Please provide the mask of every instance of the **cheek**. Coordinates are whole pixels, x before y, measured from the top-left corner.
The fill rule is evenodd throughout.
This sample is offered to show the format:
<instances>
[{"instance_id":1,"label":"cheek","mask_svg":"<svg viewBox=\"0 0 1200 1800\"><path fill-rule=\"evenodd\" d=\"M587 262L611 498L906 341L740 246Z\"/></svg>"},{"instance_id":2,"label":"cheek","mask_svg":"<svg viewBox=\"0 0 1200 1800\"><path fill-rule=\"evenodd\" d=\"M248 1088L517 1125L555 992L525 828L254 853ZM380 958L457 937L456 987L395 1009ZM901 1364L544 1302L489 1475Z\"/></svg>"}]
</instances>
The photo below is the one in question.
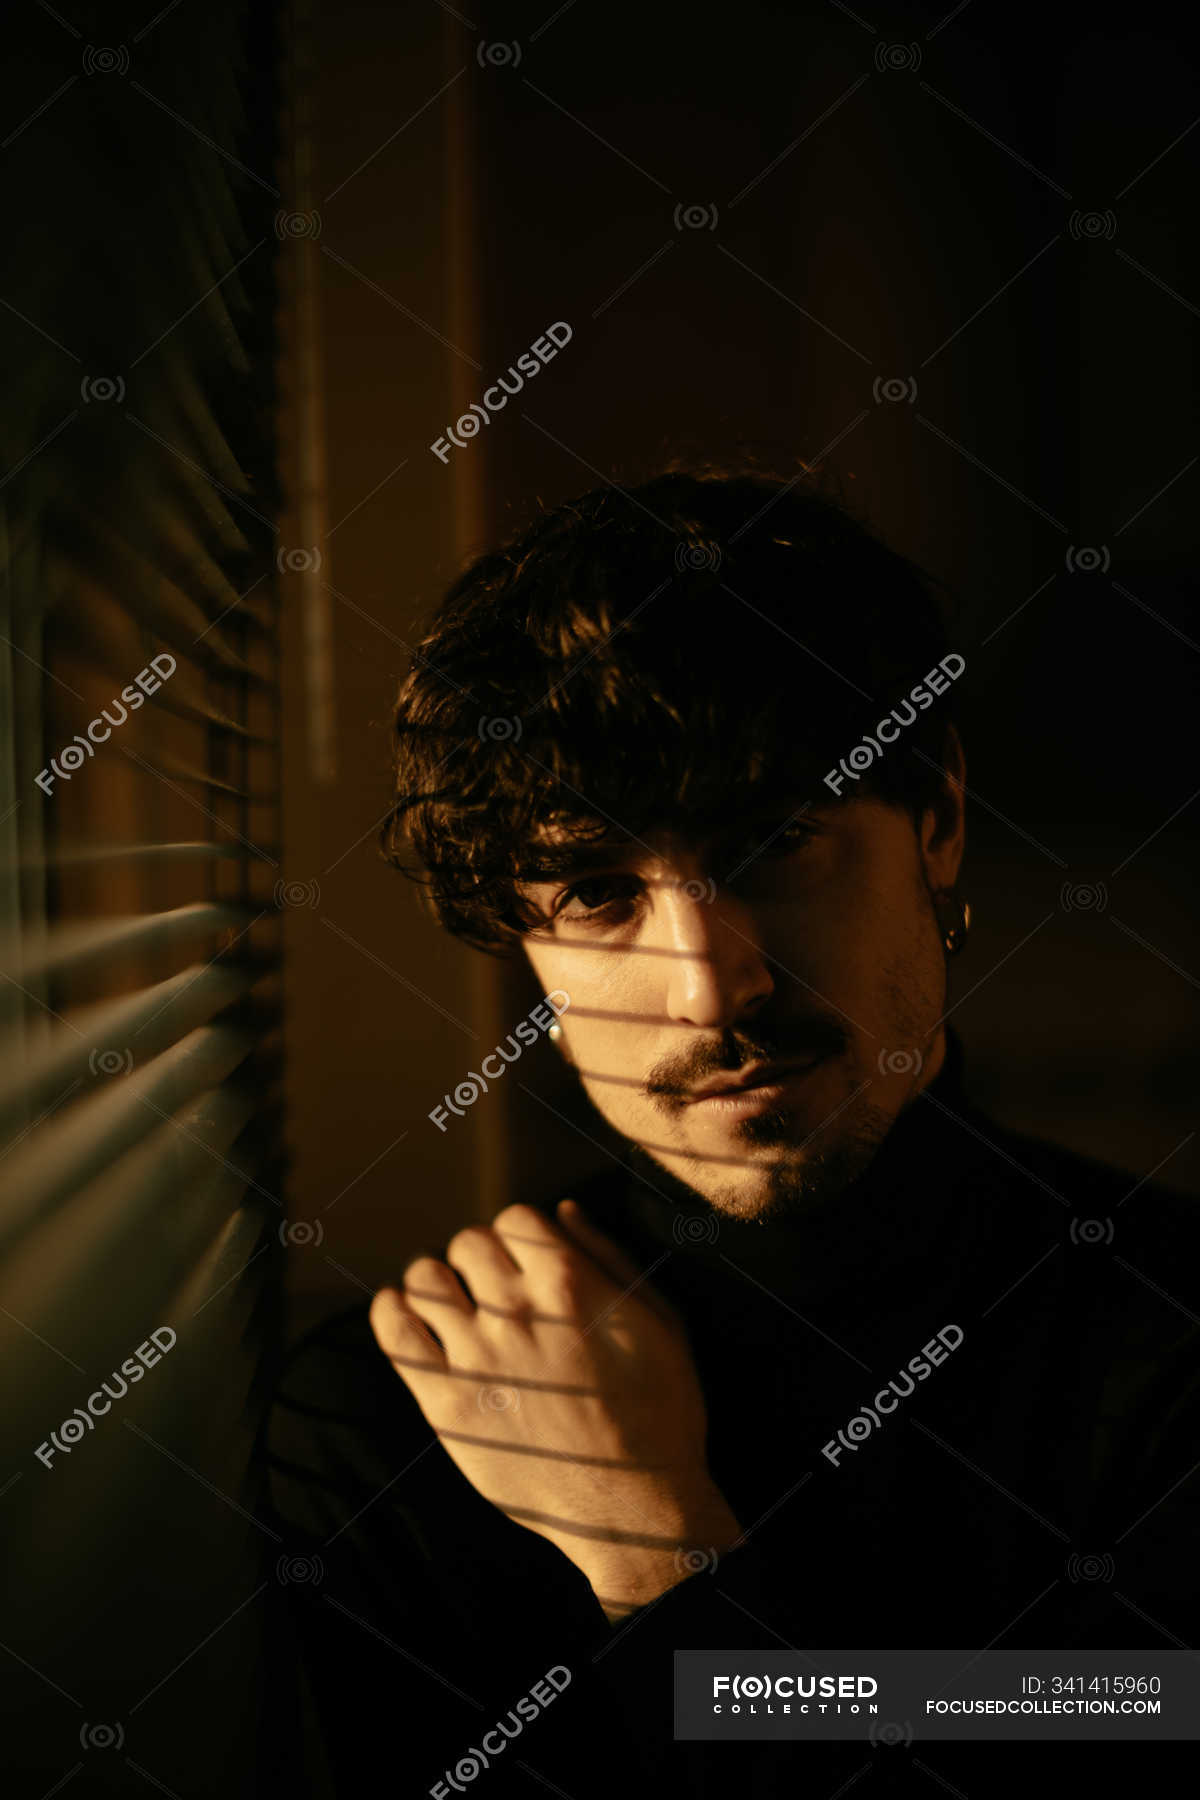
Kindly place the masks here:
<instances>
[{"instance_id":1,"label":"cheek","mask_svg":"<svg viewBox=\"0 0 1200 1800\"><path fill-rule=\"evenodd\" d=\"M570 998L561 1018L572 1060L582 1068L611 1073L625 1060L636 1066L642 1042L649 1037L663 1013L662 997L654 993L652 959L615 947L609 950L599 946L544 945L527 947L528 960L542 993L558 988Z\"/></svg>"},{"instance_id":2,"label":"cheek","mask_svg":"<svg viewBox=\"0 0 1200 1800\"><path fill-rule=\"evenodd\" d=\"M882 991L889 990L903 971L923 967L929 953L927 921L910 886L869 867L855 867L807 899L807 904L788 904L759 908L758 920L774 977L791 1010L802 1013L808 1006L819 1008L823 998L863 1020Z\"/></svg>"},{"instance_id":3,"label":"cheek","mask_svg":"<svg viewBox=\"0 0 1200 1800\"><path fill-rule=\"evenodd\" d=\"M863 953L849 979L855 983L864 1022L872 1024L875 1030L905 1044L919 1040L941 1014L945 1000L945 961L937 926L925 891L915 882L900 893L894 892L861 923Z\"/></svg>"},{"instance_id":4,"label":"cheek","mask_svg":"<svg viewBox=\"0 0 1200 1800\"><path fill-rule=\"evenodd\" d=\"M575 981L580 1007L586 1009L577 1020L573 1041L579 1048L578 1060L583 1067L604 1075L636 1076L649 1063L657 1033L661 1033L662 998L654 993L652 964L655 959L615 950L583 954L576 959ZM592 1096L607 1112L627 1107L630 1089L605 1081Z\"/></svg>"},{"instance_id":5,"label":"cheek","mask_svg":"<svg viewBox=\"0 0 1200 1800\"><path fill-rule=\"evenodd\" d=\"M798 989L802 1000L804 982L820 989L848 980L860 983L872 959L873 952L892 924L882 895L864 889L860 883L831 883L818 895L810 896L805 903L786 903L758 908L756 923L776 981L784 988Z\"/></svg>"},{"instance_id":6,"label":"cheek","mask_svg":"<svg viewBox=\"0 0 1200 1800\"><path fill-rule=\"evenodd\" d=\"M648 1101L638 1084L664 1049L665 996L656 985L662 974L660 958L615 948L562 955L562 985L572 997L572 1009L564 1015L569 1053L587 1097L602 1117L622 1135L640 1132Z\"/></svg>"}]
</instances>

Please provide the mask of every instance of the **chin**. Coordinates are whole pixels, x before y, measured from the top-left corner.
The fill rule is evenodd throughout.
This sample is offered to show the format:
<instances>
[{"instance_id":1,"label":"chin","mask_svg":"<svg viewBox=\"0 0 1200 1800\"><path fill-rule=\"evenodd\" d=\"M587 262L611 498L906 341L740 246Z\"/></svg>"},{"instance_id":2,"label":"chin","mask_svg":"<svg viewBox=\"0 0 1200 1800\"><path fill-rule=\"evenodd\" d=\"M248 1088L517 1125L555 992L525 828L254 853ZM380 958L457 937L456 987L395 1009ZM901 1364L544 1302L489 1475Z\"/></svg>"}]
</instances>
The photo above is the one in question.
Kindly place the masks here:
<instances>
[{"instance_id":1,"label":"chin","mask_svg":"<svg viewBox=\"0 0 1200 1800\"><path fill-rule=\"evenodd\" d=\"M736 1193L726 1189L705 1197L712 1210L723 1218L746 1224L765 1225L788 1214L792 1209L782 1202L779 1196L766 1189L759 1189Z\"/></svg>"},{"instance_id":2,"label":"chin","mask_svg":"<svg viewBox=\"0 0 1200 1800\"><path fill-rule=\"evenodd\" d=\"M872 1119L872 1130L861 1130L817 1152L796 1156L783 1156L762 1170L761 1177L745 1184L715 1186L708 1203L726 1216L765 1224L778 1219L811 1216L838 1197L868 1169L886 1133L887 1124L881 1116Z\"/></svg>"}]
</instances>

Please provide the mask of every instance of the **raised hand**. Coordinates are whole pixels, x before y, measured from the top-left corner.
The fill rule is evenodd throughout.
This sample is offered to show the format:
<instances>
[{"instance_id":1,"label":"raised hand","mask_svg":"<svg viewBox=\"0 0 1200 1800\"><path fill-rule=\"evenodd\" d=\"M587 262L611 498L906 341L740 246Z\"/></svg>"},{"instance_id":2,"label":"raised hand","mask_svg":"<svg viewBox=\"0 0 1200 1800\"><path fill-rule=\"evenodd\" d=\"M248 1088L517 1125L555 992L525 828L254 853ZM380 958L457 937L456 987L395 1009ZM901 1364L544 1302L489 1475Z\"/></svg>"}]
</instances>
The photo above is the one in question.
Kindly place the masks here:
<instances>
[{"instance_id":1,"label":"raised hand","mask_svg":"<svg viewBox=\"0 0 1200 1800\"><path fill-rule=\"evenodd\" d=\"M419 1256L404 1270L403 1289L381 1288L369 1309L372 1331L446 1449L473 1486L509 1517L550 1540L583 1571L611 1617L648 1601L697 1570L740 1536L740 1526L707 1471L705 1404L682 1320L622 1249L596 1228L573 1201L562 1201L553 1220L526 1204L507 1206L488 1227L464 1227L447 1246L446 1259Z\"/></svg>"}]
</instances>

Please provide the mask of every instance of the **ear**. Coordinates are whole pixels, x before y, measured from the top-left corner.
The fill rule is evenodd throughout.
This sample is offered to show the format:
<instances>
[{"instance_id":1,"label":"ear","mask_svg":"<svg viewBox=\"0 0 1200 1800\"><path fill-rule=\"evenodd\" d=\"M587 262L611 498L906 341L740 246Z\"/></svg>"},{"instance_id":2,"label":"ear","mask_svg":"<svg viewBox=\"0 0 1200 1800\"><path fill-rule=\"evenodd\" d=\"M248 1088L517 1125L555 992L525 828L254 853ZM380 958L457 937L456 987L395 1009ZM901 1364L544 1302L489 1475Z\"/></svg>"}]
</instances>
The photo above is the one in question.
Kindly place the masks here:
<instances>
[{"instance_id":1,"label":"ear","mask_svg":"<svg viewBox=\"0 0 1200 1800\"><path fill-rule=\"evenodd\" d=\"M928 887L934 893L953 888L957 880L965 846L965 760L959 735L953 725L947 725L943 752L943 782L935 801L923 811L918 831L919 848L923 871Z\"/></svg>"}]
</instances>

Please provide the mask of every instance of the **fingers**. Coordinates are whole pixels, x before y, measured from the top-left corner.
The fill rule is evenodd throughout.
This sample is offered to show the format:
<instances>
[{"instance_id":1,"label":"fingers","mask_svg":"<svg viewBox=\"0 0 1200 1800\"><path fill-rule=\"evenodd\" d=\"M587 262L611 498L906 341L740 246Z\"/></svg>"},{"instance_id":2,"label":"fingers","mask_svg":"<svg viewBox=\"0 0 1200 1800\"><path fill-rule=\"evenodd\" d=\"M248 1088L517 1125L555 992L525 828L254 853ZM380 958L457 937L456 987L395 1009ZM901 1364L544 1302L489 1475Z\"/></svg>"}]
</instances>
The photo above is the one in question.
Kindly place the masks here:
<instances>
[{"instance_id":1,"label":"fingers","mask_svg":"<svg viewBox=\"0 0 1200 1800\"><path fill-rule=\"evenodd\" d=\"M563 1236L550 1219L535 1207L520 1203L514 1203L502 1209L492 1221L491 1232L502 1244L513 1263L525 1274L533 1274L546 1267L547 1255L562 1254Z\"/></svg>"},{"instance_id":2,"label":"fingers","mask_svg":"<svg viewBox=\"0 0 1200 1800\"><path fill-rule=\"evenodd\" d=\"M410 1368L445 1370L446 1359L442 1346L425 1321L415 1313L402 1292L392 1287L379 1289L372 1301L368 1316L371 1329L380 1348L402 1375Z\"/></svg>"},{"instance_id":3,"label":"fingers","mask_svg":"<svg viewBox=\"0 0 1200 1800\"><path fill-rule=\"evenodd\" d=\"M493 1231L520 1265L525 1289L548 1315L565 1323L583 1312L589 1314L613 1301L613 1282L623 1291L641 1274L611 1242L593 1229L593 1244L606 1250L614 1269L629 1268L628 1276L611 1270L591 1252L592 1246L567 1227L566 1219L552 1218L532 1207L518 1203L501 1210L493 1222Z\"/></svg>"},{"instance_id":4,"label":"fingers","mask_svg":"<svg viewBox=\"0 0 1200 1800\"><path fill-rule=\"evenodd\" d=\"M559 1225L622 1291L633 1290L634 1294L665 1317L674 1317L674 1310L647 1278L645 1270L620 1246L596 1227L576 1201L568 1198L557 1203L556 1216Z\"/></svg>"},{"instance_id":5,"label":"fingers","mask_svg":"<svg viewBox=\"0 0 1200 1800\"><path fill-rule=\"evenodd\" d=\"M471 1300L476 1306L492 1311L510 1311L515 1286L520 1284L521 1270L506 1246L494 1232L482 1226L467 1226L456 1233L447 1248L445 1261L461 1275Z\"/></svg>"},{"instance_id":6,"label":"fingers","mask_svg":"<svg viewBox=\"0 0 1200 1800\"><path fill-rule=\"evenodd\" d=\"M554 1313L593 1312L610 1307L616 1296L613 1289L645 1304L663 1320L677 1324L677 1316L667 1299L654 1289L645 1272L628 1253L594 1225L575 1201L560 1202L553 1219L529 1206L518 1203L502 1210L493 1221L493 1230L520 1265L529 1288Z\"/></svg>"},{"instance_id":7,"label":"fingers","mask_svg":"<svg viewBox=\"0 0 1200 1800\"><path fill-rule=\"evenodd\" d=\"M471 1367L478 1359L477 1329L486 1319L565 1324L608 1308L626 1293L667 1321L675 1321L675 1311L628 1252L595 1226L575 1200L563 1200L552 1219L533 1207L517 1203L498 1213L491 1227L467 1226L453 1236L443 1259L430 1255L417 1256L404 1270L403 1289L382 1288L370 1306L370 1323L381 1348L399 1369L409 1366L446 1370L449 1361Z\"/></svg>"},{"instance_id":8,"label":"fingers","mask_svg":"<svg viewBox=\"0 0 1200 1800\"><path fill-rule=\"evenodd\" d=\"M403 1292L410 1303L425 1301L467 1316L473 1311L471 1297L447 1262L426 1253L413 1258L403 1271Z\"/></svg>"},{"instance_id":9,"label":"fingers","mask_svg":"<svg viewBox=\"0 0 1200 1800\"><path fill-rule=\"evenodd\" d=\"M474 1302L453 1268L445 1261L431 1255L420 1255L408 1264L403 1274L403 1298L407 1309L435 1333L448 1354L461 1361L475 1321L476 1310Z\"/></svg>"},{"instance_id":10,"label":"fingers","mask_svg":"<svg viewBox=\"0 0 1200 1800\"><path fill-rule=\"evenodd\" d=\"M559 1225L622 1289L641 1279L643 1272L628 1253L595 1226L575 1200L564 1199L557 1203L556 1216Z\"/></svg>"}]
</instances>

